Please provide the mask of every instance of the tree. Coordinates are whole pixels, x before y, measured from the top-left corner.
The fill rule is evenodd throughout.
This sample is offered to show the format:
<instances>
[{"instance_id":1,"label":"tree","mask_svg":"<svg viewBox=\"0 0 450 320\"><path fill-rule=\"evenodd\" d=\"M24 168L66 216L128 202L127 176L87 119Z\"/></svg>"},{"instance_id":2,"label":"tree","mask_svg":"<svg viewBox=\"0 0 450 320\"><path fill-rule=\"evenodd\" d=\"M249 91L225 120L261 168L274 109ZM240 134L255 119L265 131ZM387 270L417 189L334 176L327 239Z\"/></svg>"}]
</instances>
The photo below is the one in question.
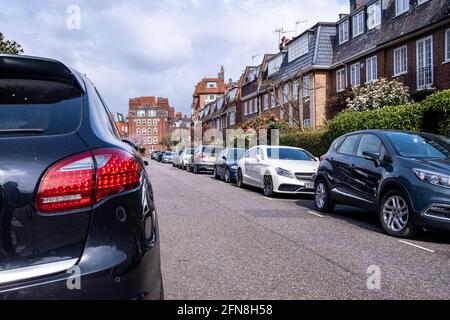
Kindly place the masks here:
<instances>
[{"instance_id":1,"label":"tree","mask_svg":"<svg viewBox=\"0 0 450 320\"><path fill-rule=\"evenodd\" d=\"M409 91L409 88L402 83L395 80L389 81L385 79L382 79L377 81L366 84L368 85L352 88L354 97L347 100L347 105L350 110L359 111L371 110L389 106L402 105L411 102Z\"/></svg>"},{"instance_id":2,"label":"tree","mask_svg":"<svg viewBox=\"0 0 450 320\"><path fill-rule=\"evenodd\" d=\"M0 54L19 54L23 53L23 51L22 47L18 43L14 41L10 41L5 39L3 34L0 31Z\"/></svg>"}]
</instances>

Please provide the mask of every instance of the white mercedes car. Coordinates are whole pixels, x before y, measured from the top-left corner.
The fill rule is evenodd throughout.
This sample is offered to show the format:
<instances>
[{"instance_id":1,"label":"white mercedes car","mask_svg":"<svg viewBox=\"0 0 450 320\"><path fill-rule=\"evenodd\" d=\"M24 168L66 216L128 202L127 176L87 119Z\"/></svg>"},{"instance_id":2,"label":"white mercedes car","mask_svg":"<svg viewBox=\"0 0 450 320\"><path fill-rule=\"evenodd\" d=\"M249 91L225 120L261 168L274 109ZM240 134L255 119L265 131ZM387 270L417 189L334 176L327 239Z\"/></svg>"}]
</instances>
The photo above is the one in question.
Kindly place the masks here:
<instances>
[{"instance_id":1,"label":"white mercedes car","mask_svg":"<svg viewBox=\"0 0 450 320\"><path fill-rule=\"evenodd\" d=\"M320 161L307 151L299 148L279 146L257 146L248 150L243 158L238 162L237 179L237 184L241 189L247 185L262 188L265 196L272 197L274 193L305 194L314 194L314 180Z\"/></svg>"}]
</instances>

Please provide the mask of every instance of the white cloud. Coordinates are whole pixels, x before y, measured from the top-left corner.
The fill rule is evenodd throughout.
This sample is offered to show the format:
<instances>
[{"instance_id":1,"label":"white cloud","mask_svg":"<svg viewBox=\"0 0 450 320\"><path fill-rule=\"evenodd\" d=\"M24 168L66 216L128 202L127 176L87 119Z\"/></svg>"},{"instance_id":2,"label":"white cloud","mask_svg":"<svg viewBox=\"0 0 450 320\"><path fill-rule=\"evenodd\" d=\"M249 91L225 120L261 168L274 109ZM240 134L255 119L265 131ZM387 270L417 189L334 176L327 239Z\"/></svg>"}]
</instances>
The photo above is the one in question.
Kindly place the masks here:
<instances>
[{"instance_id":1,"label":"white cloud","mask_svg":"<svg viewBox=\"0 0 450 320\"><path fill-rule=\"evenodd\" d=\"M298 31L302 31L319 21L336 21L339 13L348 11L347 3L340 0L173 0L158 1L102 0L97 1L83 0L0 0L0 30L9 38L16 40L24 46L26 53L59 59L85 73L94 81L112 110L126 112L129 97L143 95L167 96L178 111L189 112L193 89L197 81L206 74L217 74L220 64L225 66L228 78L237 79L247 64L251 64L253 55L260 54L260 60L264 53L276 52L278 37L273 31L278 27L283 27L287 30L294 30L296 21L308 19L308 23L300 25ZM66 29L67 6L72 4L79 5L82 13L81 31Z\"/></svg>"}]
</instances>

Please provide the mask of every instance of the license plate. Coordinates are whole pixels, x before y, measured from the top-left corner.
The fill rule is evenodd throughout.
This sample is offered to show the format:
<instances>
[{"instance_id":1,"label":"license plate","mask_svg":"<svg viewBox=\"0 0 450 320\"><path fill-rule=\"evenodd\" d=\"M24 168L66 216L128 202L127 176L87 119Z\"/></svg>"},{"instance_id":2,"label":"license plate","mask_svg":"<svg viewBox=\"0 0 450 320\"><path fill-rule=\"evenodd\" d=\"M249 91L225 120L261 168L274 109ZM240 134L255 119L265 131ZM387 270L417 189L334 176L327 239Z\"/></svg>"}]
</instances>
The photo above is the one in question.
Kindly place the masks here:
<instances>
[{"instance_id":1,"label":"license plate","mask_svg":"<svg viewBox=\"0 0 450 320\"><path fill-rule=\"evenodd\" d=\"M209 160L212 161L216 161L216 157L209 157Z\"/></svg>"},{"instance_id":2,"label":"license plate","mask_svg":"<svg viewBox=\"0 0 450 320\"><path fill-rule=\"evenodd\" d=\"M314 183L306 183L305 186L306 189L314 189Z\"/></svg>"}]
</instances>

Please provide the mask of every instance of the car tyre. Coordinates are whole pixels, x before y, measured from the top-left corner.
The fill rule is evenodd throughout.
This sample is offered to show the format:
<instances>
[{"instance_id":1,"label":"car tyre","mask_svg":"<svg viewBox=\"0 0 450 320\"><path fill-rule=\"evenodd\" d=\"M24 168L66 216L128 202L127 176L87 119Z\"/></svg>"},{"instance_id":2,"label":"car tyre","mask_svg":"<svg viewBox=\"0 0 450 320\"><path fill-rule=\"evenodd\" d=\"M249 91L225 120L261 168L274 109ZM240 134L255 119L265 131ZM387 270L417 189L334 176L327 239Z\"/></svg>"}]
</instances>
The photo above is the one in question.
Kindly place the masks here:
<instances>
[{"instance_id":1,"label":"car tyre","mask_svg":"<svg viewBox=\"0 0 450 320\"><path fill-rule=\"evenodd\" d=\"M217 167L215 165L214 169L213 174L214 179L219 180L220 178L217 171Z\"/></svg>"},{"instance_id":2,"label":"car tyre","mask_svg":"<svg viewBox=\"0 0 450 320\"><path fill-rule=\"evenodd\" d=\"M231 183L231 174L229 169L227 169L225 175L225 177L224 178L226 183Z\"/></svg>"},{"instance_id":3,"label":"car tyre","mask_svg":"<svg viewBox=\"0 0 450 320\"><path fill-rule=\"evenodd\" d=\"M381 225L384 230L388 235L399 238L411 238L417 235L420 229L414 224L412 217L412 207L407 196L402 192L398 190L393 190L384 195L379 206L379 217Z\"/></svg>"},{"instance_id":4,"label":"car tyre","mask_svg":"<svg viewBox=\"0 0 450 320\"><path fill-rule=\"evenodd\" d=\"M241 169L238 169L237 176L237 186L240 188L245 188L245 185L243 179L243 175Z\"/></svg>"},{"instance_id":5,"label":"car tyre","mask_svg":"<svg viewBox=\"0 0 450 320\"><path fill-rule=\"evenodd\" d=\"M264 176L263 181L263 190L264 196L268 197L272 197L274 196L273 185L273 180L271 175L269 174L268 174Z\"/></svg>"},{"instance_id":6,"label":"car tyre","mask_svg":"<svg viewBox=\"0 0 450 320\"><path fill-rule=\"evenodd\" d=\"M331 200L328 186L325 180L319 180L316 184L314 197L316 210L323 213L329 213L333 211L335 206L335 203Z\"/></svg>"}]
</instances>

